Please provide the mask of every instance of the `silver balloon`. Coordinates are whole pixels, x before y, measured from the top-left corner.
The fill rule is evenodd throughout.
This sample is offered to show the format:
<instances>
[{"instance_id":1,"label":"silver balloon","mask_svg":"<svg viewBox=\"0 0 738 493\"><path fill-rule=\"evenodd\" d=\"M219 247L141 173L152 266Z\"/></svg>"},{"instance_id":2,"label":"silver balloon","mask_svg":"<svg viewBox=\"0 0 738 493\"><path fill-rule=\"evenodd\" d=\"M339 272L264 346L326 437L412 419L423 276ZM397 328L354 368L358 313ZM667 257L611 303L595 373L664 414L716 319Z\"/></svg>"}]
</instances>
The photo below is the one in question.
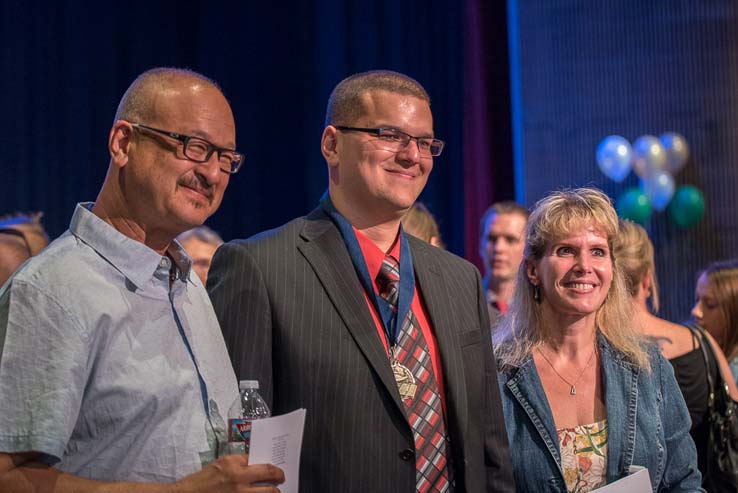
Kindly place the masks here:
<instances>
[{"instance_id":1,"label":"silver balloon","mask_svg":"<svg viewBox=\"0 0 738 493\"><path fill-rule=\"evenodd\" d=\"M638 138L633 145L633 168L635 173L643 179L647 179L654 171L666 169L667 156L665 150L660 141L657 137L650 135L645 135Z\"/></svg>"},{"instance_id":2,"label":"silver balloon","mask_svg":"<svg viewBox=\"0 0 738 493\"><path fill-rule=\"evenodd\" d=\"M631 169L633 152L630 144L625 138L617 135L610 135L602 140L597 149L596 154L597 163L601 171L609 178L617 182L622 182L629 173Z\"/></svg>"},{"instance_id":3,"label":"silver balloon","mask_svg":"<svg viewBox=\"0 0 738 493\"><path fill-rule=\"evenodd\" d=\"M675 184L673 176L667 171L656 169L650 173L648 178L639 180L641 188L645 194L650 200L653 208L658 211L662 211L666 209L674 194L675 190Z\"/></svg>"},{"instance_id":4,"label":"silver balloon","mask_svg":"<svg viewBox=\"0 0 738 493\"><path fill-rule=\"evenodd\" d=\"M680 134L673 132L668 132L660 135L660 141L666 152L667 159L666 168L670 173L675 174L681 170L687 163L689 156L689 147L685 138Z\"/></svg>"}]
</instances>

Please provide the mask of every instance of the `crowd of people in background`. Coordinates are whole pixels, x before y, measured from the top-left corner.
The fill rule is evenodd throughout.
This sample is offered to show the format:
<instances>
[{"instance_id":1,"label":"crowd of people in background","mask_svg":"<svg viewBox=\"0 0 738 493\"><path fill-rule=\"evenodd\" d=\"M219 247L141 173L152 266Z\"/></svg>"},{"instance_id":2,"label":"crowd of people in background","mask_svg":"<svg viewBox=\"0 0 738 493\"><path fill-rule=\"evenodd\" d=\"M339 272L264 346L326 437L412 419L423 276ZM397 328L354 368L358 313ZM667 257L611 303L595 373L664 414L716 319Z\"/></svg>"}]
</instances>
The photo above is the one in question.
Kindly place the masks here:
<instances>
[{"instance_id":1,"label":"crowd of people in background","mask_svg":"<svg viewBox=\"0 0 738 493\"><path fill-rule=\"evenodd\" d=\"M682 325L659 318L660 300L654 248L644 227L618 217L608 196L593 188L552 191L529 209L512 201L496 202L481 216L479 248L484 274L446 250L436 218L418 198L445 143L434 137L430 99L419 83L396 72L376 71L353 75L336 86L329 100L321 148L328 169L328 190L311 214L253 238L227 242L202 223L217 209L229 180L242 163L229 104L215 81L185 69L152 69L136 79L121 100L111 133L109 173L96 201L77 204L69 230L50 245L38 213L16 213L0 218L0 491L95 491L102 481L114 491L142 491L140 482L163 485L175 482L188 491L220 491L240 485L250 492L275 491L285 477L279 468L224 454L226 410L237 394L237 379L259 379L266 400L276 414L308 408L300 481L302 492L533 491L589 492L628 475L634 465L646 467L654 491L699 491L711 484L710 401L715 390L705 383L725 381L731 398L738 401L738 260L714 262L698 273L691 319ZM124 179L141 187L133 194L120 184Z\"/></svg>"}]
</instances>

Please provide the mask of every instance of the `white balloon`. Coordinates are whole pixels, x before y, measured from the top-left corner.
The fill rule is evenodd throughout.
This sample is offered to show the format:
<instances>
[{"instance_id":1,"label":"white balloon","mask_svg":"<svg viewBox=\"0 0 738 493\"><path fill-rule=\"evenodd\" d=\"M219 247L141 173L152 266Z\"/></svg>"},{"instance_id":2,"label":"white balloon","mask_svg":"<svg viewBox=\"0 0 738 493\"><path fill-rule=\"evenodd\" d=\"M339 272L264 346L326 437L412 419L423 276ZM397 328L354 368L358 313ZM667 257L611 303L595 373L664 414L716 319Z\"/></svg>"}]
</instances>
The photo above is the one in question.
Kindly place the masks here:
<instances>
[{"instance_id":1,"label":"white balloon","mask_svg":"<svg viewBox=\"0 0 738 493\"><path fill-rule=\"evenodd\" d=\"M681 170L686 165L690 153L688 144L685 138L680 134L673 132L668 132L660 135L660 141L666 152L667 158L666 168L670 173L675 174Z\"/></svg>"},{"instance_id":2,"label":"white balloon","mask_svg":"<svg viewBox=\"0 0 738 493\"><path fill-rule=\"evenodd\" d=\"M597 163L601 171L609 178L617 182L622 182L630 172L633 152L630 143L624 138L617 135L610 135L602 140L597 149L596 154Z\"/></svg>"},{"instance_id":3,"label":"white balloon","mask_svg":"<svg viewBox=\"0 0 738 493\"><path fill-rule=\"evenodd\" d=\"M648 178L639 180L641 188L645 194L650 200L654 210L661 211L665 210L673 196L675 191L675 184L673 176L667 171L657 169L652 171Z\"/></svg>"},{"instance_id":4,"label":"white balloon","mask_svg":"<svg viewBox=\"0 0 738 493\"><path fill-rule=\"evenodd\" d=\"M638 138L633 145L633 168L635 173L641 178L646 179L656 170L666 170L667 154L659 139L651 135L645 135Z\"/></svg>"}]
</instances>

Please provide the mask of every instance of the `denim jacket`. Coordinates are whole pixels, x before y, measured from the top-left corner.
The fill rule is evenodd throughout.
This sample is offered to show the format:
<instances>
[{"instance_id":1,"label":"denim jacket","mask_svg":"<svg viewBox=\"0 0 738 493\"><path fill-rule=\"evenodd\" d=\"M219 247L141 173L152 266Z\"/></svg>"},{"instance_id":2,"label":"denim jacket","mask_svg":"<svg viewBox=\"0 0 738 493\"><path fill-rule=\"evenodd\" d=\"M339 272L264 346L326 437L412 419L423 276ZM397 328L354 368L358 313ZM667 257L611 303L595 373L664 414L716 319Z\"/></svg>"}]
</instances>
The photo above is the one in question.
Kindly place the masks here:
<instances>
[{"instance_id":1,"label":"denim jacket","mask_svg":"<svg viewBox=\"0 0 738 493\"><path fill-rule=\"evenodd\" d=\"M610 483L625 476L631 465L644 466L648 469L654 492L702 492L695 446L689 434L690 420L684 400L675 380L672 368L657 348L649 347L650 372L640 369L612 347L603 336L598 335L598 343L600 350L608 425L607 464L606 481ZM515 480L518 492L567 492L562 470L558 437L551 411L533 359L529 357L521 366L498 374Z\"/></svg>"}]
</instances>

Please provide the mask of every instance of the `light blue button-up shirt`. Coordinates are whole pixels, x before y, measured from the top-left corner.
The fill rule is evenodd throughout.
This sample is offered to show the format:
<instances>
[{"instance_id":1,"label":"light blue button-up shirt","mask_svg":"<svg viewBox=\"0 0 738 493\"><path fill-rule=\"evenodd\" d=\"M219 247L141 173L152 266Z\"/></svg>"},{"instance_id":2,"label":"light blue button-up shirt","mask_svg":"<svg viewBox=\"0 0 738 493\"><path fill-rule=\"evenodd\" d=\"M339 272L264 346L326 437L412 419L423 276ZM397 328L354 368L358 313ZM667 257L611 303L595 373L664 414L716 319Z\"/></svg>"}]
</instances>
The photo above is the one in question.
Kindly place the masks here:
<instances>
[{"instance_id":1,"label":"light blue button-up shirt","mask_svg":"<svg viewBox=\"0 0 738 493\"><path fill-rule=\"evenodd\" d=\"M67 472L93 479L170 482L192 473L224 451L224 422L228 408L238 395L236 380L210 300L198 277L190 272L191 260L174 241L165 256L125 236L89 211L86 203L76 207L69 230L36 257L30 260L0 291L0 452L39 451L48 462ZM171 257L176 265L176 279L170 283Z\"/></svg>"}]
</instances>

